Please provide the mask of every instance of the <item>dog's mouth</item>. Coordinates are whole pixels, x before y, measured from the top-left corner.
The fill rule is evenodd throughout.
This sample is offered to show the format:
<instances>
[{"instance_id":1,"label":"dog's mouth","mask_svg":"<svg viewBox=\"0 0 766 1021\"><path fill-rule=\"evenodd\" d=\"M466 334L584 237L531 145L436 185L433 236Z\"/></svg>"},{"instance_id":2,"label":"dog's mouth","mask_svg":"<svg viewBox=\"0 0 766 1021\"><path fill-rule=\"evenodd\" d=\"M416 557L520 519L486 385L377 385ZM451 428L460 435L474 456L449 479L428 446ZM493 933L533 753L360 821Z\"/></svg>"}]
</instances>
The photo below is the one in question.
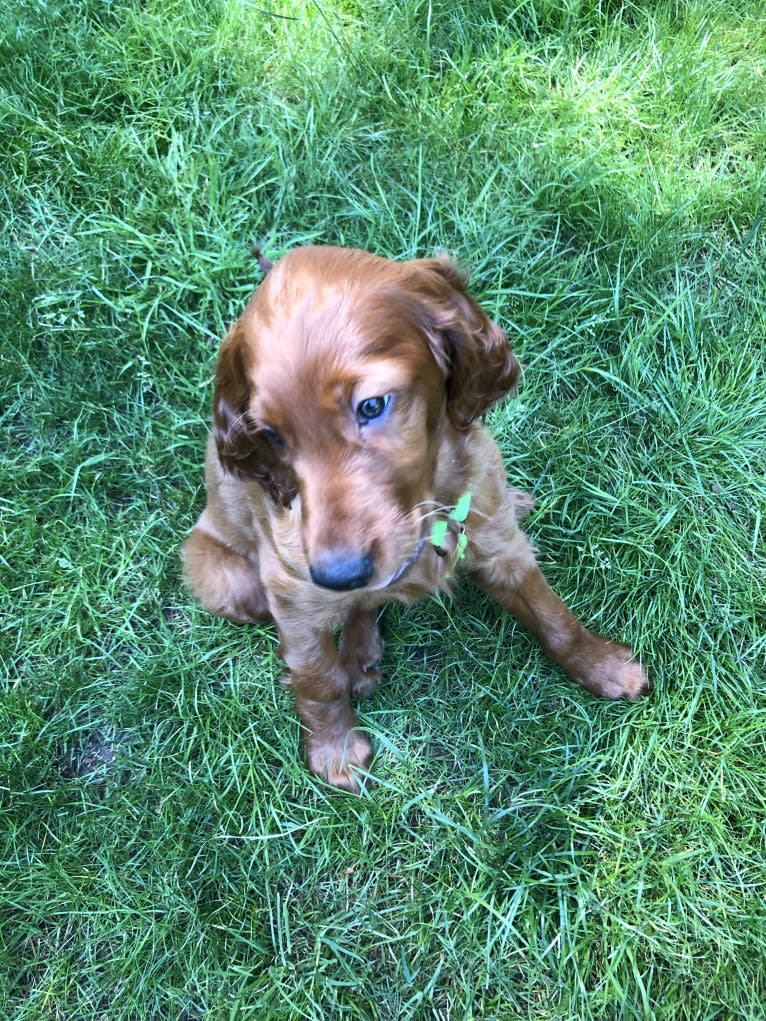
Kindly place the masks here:
<instances>
[{"instance_id":1,"label":"dog's mouth","mask_svg":"<svg viewBox=\"0 0 766 1021\"><path fill-rule=\"evenodd\" d=\"M392 585L403 577L403 576L418 560L426 543L426 534L420 535L420 537L413 551L389 577L376 585L370 586L371 591L378 591L386 588Z\"/></svg>"}]
</instances>

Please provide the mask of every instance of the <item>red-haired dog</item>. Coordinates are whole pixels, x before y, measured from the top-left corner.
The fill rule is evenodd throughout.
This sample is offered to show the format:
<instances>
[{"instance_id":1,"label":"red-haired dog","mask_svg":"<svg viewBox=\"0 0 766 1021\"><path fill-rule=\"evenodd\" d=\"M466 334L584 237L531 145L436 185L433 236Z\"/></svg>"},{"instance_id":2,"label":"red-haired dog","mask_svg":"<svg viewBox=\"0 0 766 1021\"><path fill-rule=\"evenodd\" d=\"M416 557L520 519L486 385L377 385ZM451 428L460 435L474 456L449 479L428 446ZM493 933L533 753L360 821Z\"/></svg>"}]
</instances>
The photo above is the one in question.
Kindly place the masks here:
<instances>
[{"instance_id":1,"label":"red-haired dog","mask_svg":"<svg viewBox=\"0 0 766 1021\"><path fill-rule=\"evenodd\" d=\"M183 549L185 578L203 605L212 613L240 622L274 619L301 724L308 768L339 788L358 789L357 771L368 767L372 745L359 726L351 701L371 694L378 680L382 646L376 618L381 605L391 600L410 602L443 588L462 569L522 622L571 678L598 696L636 698L648 690L646 676L628 648L586 630L545 581L518 521L534 505L530 496L508 486L499 449L479 419L514 386L520 369L501 330L466 292L464 276L446 259L397 262L355 250L305 246L286 255L270 271L222 345L216 371L213 428L206 459L207 505ZM333 634L343 628L338 648Z\"/></svg>"}]
</instances>

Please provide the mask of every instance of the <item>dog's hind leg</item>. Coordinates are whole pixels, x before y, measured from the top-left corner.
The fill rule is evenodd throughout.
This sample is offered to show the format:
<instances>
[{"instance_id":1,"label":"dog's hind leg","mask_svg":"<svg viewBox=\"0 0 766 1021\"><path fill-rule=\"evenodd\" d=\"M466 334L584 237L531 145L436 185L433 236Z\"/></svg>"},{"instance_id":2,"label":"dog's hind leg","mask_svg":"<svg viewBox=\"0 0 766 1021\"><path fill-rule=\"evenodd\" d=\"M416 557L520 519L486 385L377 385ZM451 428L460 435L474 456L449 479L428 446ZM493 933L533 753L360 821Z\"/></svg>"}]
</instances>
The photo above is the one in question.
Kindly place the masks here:
<instances>
[{"instance_id":1,"label":"dog's hind leg","mask_svg":"<svg viewBox=\"0 0 766 1021\"><path fill-rule=\"evenodd\" d=\"M624 697L635 699L650 692L650 686L641 665L627 646L614 642L586 629L558 595L550 587L537 566L531 545L517 524L517 501L514 491L508 490L503 502L494 515L487 520L477 521L469 542L469 570L476 583L510 611L539 641L547 656L562 667L569 677L598 696L611 699Z\"/></svg>"},{"instance_id":2,"label":"dog's hind leg","mask_svg":"<svg viewBox=\"0 0 766 1021\"><path fill-rule=\"evenodd\" d=\"M246 623L267 619L271 616L265 591L262 585L256 551L247 556L242 555L217 538L198 523L183 546L181 551L184 579L199 601L211 613L239 623Z\"/></svg>"}]
</instances>

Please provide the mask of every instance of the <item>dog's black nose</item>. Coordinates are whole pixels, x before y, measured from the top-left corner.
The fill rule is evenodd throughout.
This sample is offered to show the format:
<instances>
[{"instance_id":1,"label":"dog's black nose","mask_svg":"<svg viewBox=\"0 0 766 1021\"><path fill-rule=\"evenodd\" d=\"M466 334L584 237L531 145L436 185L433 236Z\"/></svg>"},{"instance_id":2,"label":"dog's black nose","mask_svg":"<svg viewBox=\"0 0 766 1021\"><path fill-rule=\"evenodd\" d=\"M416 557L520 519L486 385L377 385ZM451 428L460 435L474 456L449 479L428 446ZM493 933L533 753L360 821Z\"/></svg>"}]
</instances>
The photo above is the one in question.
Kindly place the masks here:
<instances>
[{"instance_id":1,"label":"dog's black nose","mask_svg":"<svg viewBox=\"0 0 766 1021\"><path fill-rule=\"evenodd\" d=\"M374 571L373 561L370 554L359 555L355 552L341 549L332 552L310 565L310 574L314 583L322 587L338 591L346 591L366 586L371 579Z\"/></svg>"}]
</instances>

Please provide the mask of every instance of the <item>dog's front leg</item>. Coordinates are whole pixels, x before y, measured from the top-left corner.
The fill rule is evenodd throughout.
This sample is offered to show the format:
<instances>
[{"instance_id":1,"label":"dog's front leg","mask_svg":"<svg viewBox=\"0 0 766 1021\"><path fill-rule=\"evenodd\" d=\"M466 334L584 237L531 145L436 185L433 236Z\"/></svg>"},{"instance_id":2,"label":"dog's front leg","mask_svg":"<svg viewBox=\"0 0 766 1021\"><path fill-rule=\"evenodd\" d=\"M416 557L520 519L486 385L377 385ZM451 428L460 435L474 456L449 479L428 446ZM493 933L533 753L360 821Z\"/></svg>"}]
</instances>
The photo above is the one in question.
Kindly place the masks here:
<instances>
[{"instance_id":1,"label":"dog's front leg","mask_svg":"<svg viewBox=\"0 0 766 1021\"><path fill-rule=\"evenodd\" d=\"M340 660L350 679L352 698L370 698L378 683L381 675L380 667L383 654L383 643L377 617L377 611L371 610L352 609L344 624L340 645Z\"/></svg>"},{"instance_id":2,"label":"dog's front leg","mask_svg":"<svg viewBox=\"0 0 766 1021\"><path fill-rule=\"evenodd\" d=\"M332 629L318 630L288 606L275 604L274 614L280 633L281 643L280 652L288 671L286 683L294 693L296 710L303 728L303 744L308 768L334 786L357 792L360 788L358 770L366 770L372 756L372 747L368 738L359 728L359 722L351 706L351 679L341 663L335 645Z\"/></svg>"}]
</instances>

